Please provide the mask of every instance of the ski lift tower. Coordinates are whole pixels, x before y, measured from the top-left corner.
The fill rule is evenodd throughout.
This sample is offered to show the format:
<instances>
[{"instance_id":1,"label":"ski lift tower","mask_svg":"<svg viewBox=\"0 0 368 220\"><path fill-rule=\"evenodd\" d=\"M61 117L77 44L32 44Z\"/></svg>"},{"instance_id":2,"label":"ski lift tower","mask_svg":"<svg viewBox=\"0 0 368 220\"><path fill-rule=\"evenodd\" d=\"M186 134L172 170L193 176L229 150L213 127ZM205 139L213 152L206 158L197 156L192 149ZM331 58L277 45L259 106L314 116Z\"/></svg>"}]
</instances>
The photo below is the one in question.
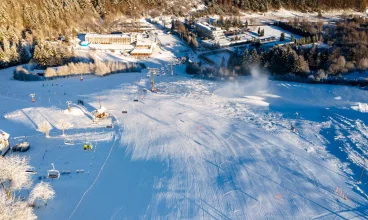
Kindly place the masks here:
<instances>
[{"instance_id":1,"label":"ski lift tower","mask_svg":"<svg viewBox=\"0 0 368 220\"><path fill-rule=\"evenodd\" d=\"M68 106L68 110L70 113L71 109L70 104L72 104L72 101L66 101L66 103Z\"/></svg>"},{"instance_id":2,"label":"ski lift tower","mask_svg":"<svg viewBox=\"0 0 368 220\"><path fill-rule=\"evenodd\" d=\"M151 83L152 87L151 91L153 92L156 92L156 89L154 85L154 75L156 75L159 70L157 69L159 68L146 68L148 69L148 73L152 74L151 75Z\"/></svg>"},{"instance_id":3,"label":"ski lift tower","mask_svg":"<svg viewBox=\"0 0 368 220\"><path fill-rule=\"evenodd\" d=\"M32 101L34 104L35 100L35 93L31 93L33 94L30 94L31 99L32 97Z\"/></svg>"}]
</instances>

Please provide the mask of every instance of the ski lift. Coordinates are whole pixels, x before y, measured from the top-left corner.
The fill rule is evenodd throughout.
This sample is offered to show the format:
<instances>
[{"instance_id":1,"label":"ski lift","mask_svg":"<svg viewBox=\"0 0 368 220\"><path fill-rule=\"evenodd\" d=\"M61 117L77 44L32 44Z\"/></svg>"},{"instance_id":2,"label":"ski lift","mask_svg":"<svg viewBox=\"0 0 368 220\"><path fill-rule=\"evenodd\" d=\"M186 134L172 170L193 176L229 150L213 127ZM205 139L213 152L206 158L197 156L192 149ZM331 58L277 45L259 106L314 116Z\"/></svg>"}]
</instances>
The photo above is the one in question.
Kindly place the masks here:
<instances>
[{"instance_id":1,"label":"ski lift","mask_svg":"<svg viewBox=\"0 0 368 220\"><path fill-rule=\"evenodd\" d=\"M31 167L31 168L25 171L26 172L32 174L37 174L37 172L34 167Z\"/></svg>"},{"instance_id":2,"label":"ski lift","mask_svg":"<svg viewBox=\"0 0 368 220\"><path fill-rule=\"evenodd\" d=\"M138 102L138 99L134 99L134 102Z\"/></svg>"},{"instance_id":3,"label":"ski lift","mask_svg":"<svg viewBox=\"0 0 368 220\"><path fill-rule=\"evenodd\" d=\"M86 152L86 150L91 151L93 149L93 145L89 142L85 142L87 143L84 143L83 148Z\"/></svg>"},{"instance_id":4,"label":"ski lift","mask_svg":"<svg viewBox=\"0 0 368 220\"><path fill-rule=\"evenodd\" d=\"M74 140L69 138L65 138L67 139L64 139L64 144L67 145L74 145Z\"/></svg>"},{"instance_id":5,"label":"ski lift","mask_svg":"<svg viewBox=\"0 0 368 220\"><path fill-rule=\"evenodd\" d=\"M51 164L53 168L53 169L47 171L48 173L48 178L54 179L58 179L60 176L60 172L57 170L55 168L53 163L51 163Z\"/></svg>"},{"instance_id":6,"label":"ski lift","mask_svg":"<svg viewBox=\"0 0 368 220\"><path fill-rule=\"evenodd\" d=\"M123 114L127 114L127 111L125 110L122 111Z\"/></svg>"},{"instance_id":7,"label":"ski lift","mask_svg":"<svg viewBox=\"0 0 368 220\"><path fill-rule=\"evenodd\" d=\"M106 128L113 128L113 124L109 124L111 125L107 125Z\"/></svg>"}]
</instances>

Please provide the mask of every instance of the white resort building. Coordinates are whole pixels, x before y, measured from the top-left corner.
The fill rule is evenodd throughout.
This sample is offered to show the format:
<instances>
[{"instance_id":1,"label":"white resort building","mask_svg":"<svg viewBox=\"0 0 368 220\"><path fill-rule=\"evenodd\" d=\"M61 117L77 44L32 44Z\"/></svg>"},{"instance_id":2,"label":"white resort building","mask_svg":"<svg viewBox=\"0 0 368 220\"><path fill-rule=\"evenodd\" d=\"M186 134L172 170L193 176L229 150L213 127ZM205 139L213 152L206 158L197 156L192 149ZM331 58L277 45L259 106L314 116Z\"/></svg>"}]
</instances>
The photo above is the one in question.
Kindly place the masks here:
<instances>
[{"instance_id":1,"label":"white resort building","mask_svg":"<svg viewBox=\"0 0 368 220\"><path fill-rule=\"evenodd\" d=\"M138 33L122 34L89 34L89 33L85 35L85 41L89 42L93 44L119 44L128 45L138 41L142 39L142 34Z\"/></svg>"},{"instance_id":2,"label":"white resort building","mask_svg":"<svg viewBox=\"0 0 368 220\"><path fill-rule=\"evenodd\" d=\"M195 22L195 26L198 33L204 37L217 41L221 41L222 39L226 39L226 35L225 37L224 32L220 27L216 27L205 22Z\"/></svg>"},{"instance_id":3,"label":"white resort building","mask_svg":"<svg viewBox=\"0 0 368 220\"><path fill-rule=\"evenodd\" d=\"M143 57L147 57L151 56L154 48L156 48L156 43L151 41L152 40L142 40L136 42L136 47L129 53L133 56L138 57L136 58Z\"/></svg>"}]
</instances>

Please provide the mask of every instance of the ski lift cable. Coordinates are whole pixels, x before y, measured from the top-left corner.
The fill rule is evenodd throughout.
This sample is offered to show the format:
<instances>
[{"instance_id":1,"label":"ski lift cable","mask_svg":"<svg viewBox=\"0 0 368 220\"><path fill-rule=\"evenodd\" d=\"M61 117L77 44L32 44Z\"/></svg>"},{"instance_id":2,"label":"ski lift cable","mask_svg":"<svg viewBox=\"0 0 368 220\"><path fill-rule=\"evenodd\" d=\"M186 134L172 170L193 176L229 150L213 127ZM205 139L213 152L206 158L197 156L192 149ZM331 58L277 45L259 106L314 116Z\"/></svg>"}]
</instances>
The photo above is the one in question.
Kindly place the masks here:
<instances>
[{"instance_id":1,"label":"ski lift cable","mask_svg":"<svg viewBox=\"0 0 368 220\"><path fill-rule=\"evenodd\" d=\"M83 194L81 198L73 211L69 217L68 220L72 217L80 205L83 200L85 196L94 185L95 183L98 179L100 175L104 169L105 166L111 154L112 150L114 147L118 139L119 141L120 139L120 134L119 132L115 132L116 135L114 139L114 143L112 144L109 152L102 166L101 167L99 172L93 182L90 186ZM114 115L115 120L117 120L117 119ZM120 125L119 121L118 124L119 125ZM119 127L118 125L117 127ZM119 130L120 132L120 129Z\"/></svg>"},{"instance_id":2,"label":"ski lift cable","mask_svg":"<svg viewBox=\"0 0 368 220\"><path fill-rule=\"evenodd\" d=\"M85 196L94 185L98 179L100 175L104 169L105 166L111 154L112 150L114 147L117 141L120 137L120 136L118 133L117 136L115 138L114 142L111 146L110 150L102 166L101 167L99 172L94 180L90 186L83 194L81 198L75 208L71 214L68 219L72 219L71 218L74 214L78 208Z\"/></svg>"}]
</instances>

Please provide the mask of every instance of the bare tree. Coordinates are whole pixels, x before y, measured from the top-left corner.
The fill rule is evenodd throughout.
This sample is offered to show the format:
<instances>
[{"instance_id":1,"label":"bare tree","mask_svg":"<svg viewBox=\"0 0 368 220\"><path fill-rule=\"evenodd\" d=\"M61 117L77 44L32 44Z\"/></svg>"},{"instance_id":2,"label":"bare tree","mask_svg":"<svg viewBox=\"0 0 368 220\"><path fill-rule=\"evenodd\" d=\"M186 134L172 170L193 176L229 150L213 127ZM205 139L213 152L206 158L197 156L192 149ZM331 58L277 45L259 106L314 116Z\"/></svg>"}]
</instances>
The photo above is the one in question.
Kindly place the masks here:
<instances>
[{"instance_id":1,"label":"bare tree","mask_svg":"<svg viewBox=\"0 0 368 220\"><path fill-rule=\"evenodd\" d=\"M46 69L45 73L45 77L53 77L57 76L57 73L55 69L51 67L50 67Z\"/></svg>"},{"instance_id":2,"label":"bare tree","mask_svg":"<svg viewBox=\"0 0 368 220\"><path fill-rule=\"evenodd\" d=\"M9 200L11 197L11 193L17 190L24 188L29 188L31 185L31 179L30 174L26 171L32 168L29 164L29 160L25 157L14 156L10 156L6 158L0 158L0 183Z\"/></svg>"},{"instance_id":3,"label":"bare tree","mask_svg":"<svg viewBox=\"0 0 368 220\"><path fill-rule=\"evenodd\" d=\"M363 58L359 60L359 64L358 65L360 70L364 70L368 69L368 58Z\"/></svg>"},{"instance_id":4,"label":"bare tree","mask_svg":"<svg viewBox=\"0 0 368 220\"><path fill-rule=\"evenodd\" d=\"M33 209L28 203L15 196L14 192L22 189L29 188L32 184L32 179L29 172L25 172L34 168L29 165L29 159L25 157L16 156L12 156L0 158L0 182L1 186L0 191L0 220L10 220L17 219L32 220L37 219L36 215L34 214ZM32 191L29 201L35 201L38 199L42 199L46 205L46 200L54 198L55 193L49 184L40 182L42 183L36 185L36 186Z\"/></svg>"},{"instance_id":5,"label":"bare tree","mask_svg":"<svg viewBox=\"0 0 368 220\"><path fill-rule=\"evenodd\" d=\"M49 183L44 182L40 182L35 186L31 192L29 199L30 204L31 204L33 207L38 199L44 200L43 201L46 206L47 204L47 200L49 199L53 199L55 196L55 192L51 187Z\"/></svg>"},{"instance_id":6,"label":"bare tree","mask_svg":"<svg viewBox=\"0 0 368 220\"><path fill-rule=\"evenodd\" d=\"M52 127L50 123L46 121L43 122L38 125L38 131L42 132L43 134L44 132L47 138L50 137L49 134L50 130L52 130Z\"/></svg>"},{"instance_id":7,"label":"bare tree","mask_svg":"<svg viewBox=\"0 0 368 220\"><path fill-rule=\"evenodd\" d=\"M5 192L0 190L0 219L3 220L23 219L24 220L33 220L37 219L36 215L33 213L33 209L25 202L18 200L14 197L8 198Z\"/></svg>"},{"instance_id":8,"label":"bare tree","mask_svg":"<svg viewBox=\"0 0 368 220\"><path fill-rule=\"evenodd\" d=\"M63 135L62 133L62 136L65 136L65 132L64 131L73 127L73 126L70 122L66 121L63 119L59 120L59 121L57 125L62 131Z\"/></svg>"}]
</instances>

